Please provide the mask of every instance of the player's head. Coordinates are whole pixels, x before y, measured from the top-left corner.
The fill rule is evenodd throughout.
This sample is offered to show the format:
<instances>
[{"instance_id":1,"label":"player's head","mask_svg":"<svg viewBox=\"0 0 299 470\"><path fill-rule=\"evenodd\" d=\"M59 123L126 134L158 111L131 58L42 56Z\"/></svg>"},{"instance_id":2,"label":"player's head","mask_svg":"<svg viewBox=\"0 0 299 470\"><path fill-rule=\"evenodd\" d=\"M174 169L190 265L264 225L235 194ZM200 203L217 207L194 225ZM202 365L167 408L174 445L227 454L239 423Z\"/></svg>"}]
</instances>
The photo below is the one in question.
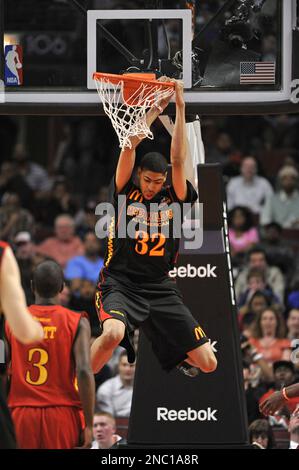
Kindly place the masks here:
<instances>
[{"instance_id":1,"label":"player's head","mask_svg":"<svg viewBox=\"0 0 299 470\"><path fill-rule=\"evenodd\" d=\"M151 199L162 190L163 184L165 183L167 175L167 169L168 163L164 156L157 152L150 152L145 155L142 159L138 171L139 183L141 191L145 199L149 200Z\"/></svg>"},{"instance_id":2,"label":"player's head","mask_svg":"<svg viewBox=\"0 0 299 470\"><path fill-rule=\"evenodd\" d=\"M59 264L54 261L44 261L38 265L35 269L33 274L32 285L32 289L35 295L41 298L46 299L52 299L56 297L63 289L64 285L64 279L63 272Z\"/></svg>"}]
</instances>

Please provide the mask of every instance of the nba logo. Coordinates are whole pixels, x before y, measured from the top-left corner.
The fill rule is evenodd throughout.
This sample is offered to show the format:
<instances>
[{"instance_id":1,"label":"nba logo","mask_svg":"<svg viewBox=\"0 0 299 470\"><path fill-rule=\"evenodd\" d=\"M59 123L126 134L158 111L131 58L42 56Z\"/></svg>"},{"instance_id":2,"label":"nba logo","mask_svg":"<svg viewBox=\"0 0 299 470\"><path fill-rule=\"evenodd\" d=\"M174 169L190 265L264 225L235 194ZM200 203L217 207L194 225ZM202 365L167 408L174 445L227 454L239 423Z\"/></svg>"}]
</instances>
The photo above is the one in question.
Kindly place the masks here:
<instances>
[{"instance_id":1,"label":"nba logo","mask_svg":"<svg viewBox=\"0 0 299 470\"><path fill-rule=\"evenodd\" d=\"M23 84L23 53L22 46L16 45L6 45L5 48L5 86L18 86Z\"/></svg>"}]
</instances>

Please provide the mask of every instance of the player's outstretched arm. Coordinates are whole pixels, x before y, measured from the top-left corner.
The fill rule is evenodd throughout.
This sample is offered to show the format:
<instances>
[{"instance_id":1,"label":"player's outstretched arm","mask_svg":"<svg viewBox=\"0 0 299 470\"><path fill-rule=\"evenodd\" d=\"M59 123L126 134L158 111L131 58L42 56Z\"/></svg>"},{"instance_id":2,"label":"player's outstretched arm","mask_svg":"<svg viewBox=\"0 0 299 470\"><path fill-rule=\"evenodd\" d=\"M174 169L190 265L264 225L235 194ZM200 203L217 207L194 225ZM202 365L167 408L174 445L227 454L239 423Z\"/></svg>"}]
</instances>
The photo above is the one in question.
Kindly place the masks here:
<instances>
[{"instance_id":1,"label":"player's outstretched arm","mask_svg":"<svg viewBox=\"0 0 299 470\"><path fill-rule=\"evenodd\" d=\"M171 146L172 181L175 192L178 198L183 201L187 198L187 188L185 167L185 163L187 156L187 133L185 117L184 86L182 81L175 81L176 105L176 115L174 128L172 137Z\"/></svg>"},{"instance_id":2,"label":"player's outstretched arm","mask_svg":"<svg viewBox=\"0 0 299 470\"><path fill-rule=\"evenodd\" d=\"M90 355L90 339L91 335L90 326L88 320L82 317L79 323L76 339L74 343L73 350L76 366L76 374L77 376L79 393L83 409L86 426L83 433L83 439L82 448L90 448L93 437L93 418L95 403L95 385L94 376L91 368Z\"/></svg>"},{"instance_id":3,"label":"player's outstretched arm","mask_svg":"<svg viewBox=\"0 0 299 470\"><path fill-rule=\"evenodd\" d=\"M142 137L138 136L134 136L130 138L131 148L126 148L122 150L120 154L116 171L115 181L116 187L116 193L119 193L121 191L131 178L135 163L136 155L136 149L139 144L143 139ZM171 95L166 98L160 101L149 110L146 115L146 123L149 128L157 118L164 110L168 105L171 98ZM171 81L168 77L161 77L160 80L163 81Z\"/></svg>"},{"instance_id":4,"label":"player's outstretched arm","mask_svg":"<svg viewBox=\"0 0 299 470\"><path fill-rule=\"evenodd\" d=\"M0 273L0 295L2 308L8 324L14 336L21 342L25 344L43 340L44 332L40 323L34 319L27 308L24 292L21 285L19 268L12 251L10 247L6 247L3 256Z\"/></svg>"}]
</instances>

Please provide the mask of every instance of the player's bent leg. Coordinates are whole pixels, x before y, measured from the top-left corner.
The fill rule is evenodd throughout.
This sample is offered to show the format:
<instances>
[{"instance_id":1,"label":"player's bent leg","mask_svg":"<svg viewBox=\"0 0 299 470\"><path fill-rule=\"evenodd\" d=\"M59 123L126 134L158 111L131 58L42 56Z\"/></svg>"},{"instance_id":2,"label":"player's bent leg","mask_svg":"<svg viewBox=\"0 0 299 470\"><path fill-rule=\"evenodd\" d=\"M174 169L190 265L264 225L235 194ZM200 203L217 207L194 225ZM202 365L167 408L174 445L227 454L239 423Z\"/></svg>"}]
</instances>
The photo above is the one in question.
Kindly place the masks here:
<instances>
[{"instance_id":1,"label":"player's bent leg","mask_svg":"<svg viewBox=\"0 0 299 470\"><path fill-rule=\"evenodd\" d=\"M110 359L115 349L123 339L125 334L125 324L121 321L117 319L112 318L104 321L103 326L103 331L100 337L97 338L93 343L91 347L91 362L92 368L94 373L98 373L102 368Z\"/></svg>"},{"instance_id":2,"label":"player's bent leg","mask_svg":"<svg viewBox=\"0 0 299 470\"><path fill-rule=\"evenodd\" d=\"M206 343L200 346L195 349L187 353L188 357L189 358L185 361L194 366L198 368L205 373L210 373L215 371L217 367L217 360L210 344L211 343Z\"/></svg>"}]
</instances>

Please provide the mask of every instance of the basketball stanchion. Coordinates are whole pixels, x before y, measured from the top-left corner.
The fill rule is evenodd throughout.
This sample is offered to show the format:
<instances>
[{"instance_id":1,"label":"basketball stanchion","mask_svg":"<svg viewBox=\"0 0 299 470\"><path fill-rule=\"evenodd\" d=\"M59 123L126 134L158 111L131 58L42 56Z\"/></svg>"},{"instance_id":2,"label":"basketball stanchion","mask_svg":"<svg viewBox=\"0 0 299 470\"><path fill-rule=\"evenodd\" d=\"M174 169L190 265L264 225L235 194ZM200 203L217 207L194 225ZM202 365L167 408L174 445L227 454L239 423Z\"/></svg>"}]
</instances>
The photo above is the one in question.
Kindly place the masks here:
<instances>
[{"instance_id":1,"label":"basketball stanchion","mask_svg":"<svg viewBox=\"0 0 299 470\"><path fill-rule=\"evenodd\" d=\"M248 445L246 409L241 366L241 353L229 249L225 196L220 165L196 164L205 161L199 122L193 123L188 153L189 169L193 174L195 187L199 188L199 202L203 208L203 217L186 218L183 225L189 230L186 240L182 240L178 265L169 275L177 278L177 282L184 299L193 316L203 328L196 327L193 334L200 339L207 330L218 361L217 370L212 374L204 374L191 378L180 373L176 368L170 372L165 372L158 362L145 336L141 334L140 338L127 445L131 448L187 448L226 447L242 448ZM152 75L119 75L96 73L94 77L104 110L109 117L118 136L121 149L131 146L131 136L137 136L141 139L152 135L146 120L146 113L154 106L159 107L159 103L174 92L173 82L155 80ZM202 243L197 243L195 249L190 249L184 241L189 240L194 232L202 230ZM198 152L192 151L196 144Z\"/></svg>"},{"instance_id":2,"label":"basketball stanchion","mask_svg":"<svg viewBox=\"0 0 299 470\"><path fill-rule=\"evenodd\" d=\"M199 250L182 250L179 259L179 264L174 273L186 303L195 317L209 334L218 362L218 369L212 374L202 374L195 378L185 377L176 370L169 373L163 371L153 353L145 335L140 336L131 415L129 424L128 445L133 448L245 448L248 444L246 406L243 385L240 345L227 235L226 208L220 164L210 165L198 165L199 199L203 206L203 244Z\"/></svg>"}]
</instances>

